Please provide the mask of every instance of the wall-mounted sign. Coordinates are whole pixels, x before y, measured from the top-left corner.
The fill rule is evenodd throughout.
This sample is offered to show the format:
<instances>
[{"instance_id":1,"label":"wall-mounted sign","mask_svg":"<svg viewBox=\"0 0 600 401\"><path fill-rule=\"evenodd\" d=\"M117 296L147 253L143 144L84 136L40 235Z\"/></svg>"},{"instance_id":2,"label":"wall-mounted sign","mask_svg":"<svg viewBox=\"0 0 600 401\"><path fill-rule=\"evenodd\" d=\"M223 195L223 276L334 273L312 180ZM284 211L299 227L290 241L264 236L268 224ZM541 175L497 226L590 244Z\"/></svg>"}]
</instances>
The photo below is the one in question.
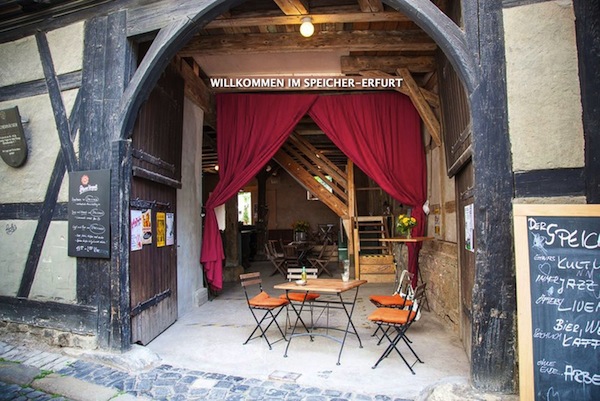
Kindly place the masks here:
<instances>
[{"instance_id":1,"label":"wall-mounted sign","mask_svg":"<svg viewBox=\"0 0 600 401\"><path fill-rule=\"evenodd\" d=\"M521 399L536 401L567 400L588 401L600 400L600 222L600 205L514 205L514 221L518 311L520 394Z\"/></svg>"},{"instance_id":2,"label":"wall-mounted sign","mask_svg":"<svg viewBox=\"0 0 600 401\"><path fill-rule=\"evenodd\" d=\"M78 171L69 173L69 193L68 212L69 232L68 255L78 257L103 258L110 258L110 251L111 247L110 236L110 170L96 170L92 171Z\"/></svg>"},{"instance_id":3,"label":"wall-mounted sign","mask_svg":"<svg viewBox=\"0 0 600 401\"><path fill-rule=\"evenodd\" d=\"M28 150L20 115L17 107L9 109L0 110L0 156L5 163L12 167L19 167L23 165L27 158Z\"/></svg>"}]
</instances>

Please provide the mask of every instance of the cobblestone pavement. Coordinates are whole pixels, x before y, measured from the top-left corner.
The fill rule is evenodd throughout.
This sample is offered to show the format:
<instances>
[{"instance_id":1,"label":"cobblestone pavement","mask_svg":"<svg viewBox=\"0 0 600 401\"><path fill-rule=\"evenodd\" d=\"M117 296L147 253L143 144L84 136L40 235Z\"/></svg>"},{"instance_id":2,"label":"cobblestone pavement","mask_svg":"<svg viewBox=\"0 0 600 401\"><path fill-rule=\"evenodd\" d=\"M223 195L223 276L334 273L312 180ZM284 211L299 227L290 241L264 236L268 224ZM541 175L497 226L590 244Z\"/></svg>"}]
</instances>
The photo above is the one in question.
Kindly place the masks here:
<instances>
[{"instance_id":1,"label":"cobblestone pavement","mask_svg":"<svg viewBox=\"0 0 600 401\"><path fill-rule=\"evenodd\" d=\"M33 366L44 372L52 372L108 388L116 389L120 395L128 395L144 399L165 401L202 400L248 401L259 400L314 401L342 401L346 400L381 401L410 401L405 399L393 398L383 395L367 395L303 386L290 382L275 380L262 380L179 368L168 365L162 365L146 371L132 373L119 370L106 365L85 360L67 357L59 354L13 345L0 341L0 360L18 362L25 365ZM46 394L31 387L20 386L0 381L0 400L69 401L59 396Z\"/></svg>"}]
</instances>

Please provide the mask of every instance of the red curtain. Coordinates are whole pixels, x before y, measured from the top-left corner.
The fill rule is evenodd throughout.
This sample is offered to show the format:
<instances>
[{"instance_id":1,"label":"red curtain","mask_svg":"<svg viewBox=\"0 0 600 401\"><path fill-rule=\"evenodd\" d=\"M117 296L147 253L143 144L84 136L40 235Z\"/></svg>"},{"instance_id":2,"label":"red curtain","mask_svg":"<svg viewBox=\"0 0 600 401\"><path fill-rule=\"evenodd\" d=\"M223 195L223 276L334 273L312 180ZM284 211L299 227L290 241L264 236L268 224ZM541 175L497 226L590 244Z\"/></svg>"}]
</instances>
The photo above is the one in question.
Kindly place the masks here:
<instances>
[{"instance_id":1,"label":"red curtain","mask_svg":"<svg viewBox=\"0 0 600 401\"><path fill-rule=\"evenodd\" d=\"M417 225L413 230L414 235L422 236L425 231L425 217L422 207L426 199L426 173L425 156L420 126L420 117L409 98L396 92L329 96L321 96L309 110L309 114L328 136L358 167L375 181L386 192L398 201L412 208L412 216L417 219ZM407 243L409 254L408 267L413 276L413 284L416 284L418 269L418 254L422 243Z\"/></svg>"},{"instance_id":2,"label":"red curtain","mask_svg":"<svg viewBox=\"0 0 600 401\"><path fill-rule=\"evenodd\" d=\"M274 155L315 100L317 95L289 96L284 97L276 94L218 94L216 98L217 108L217 148L220 180L208 199L206 205L205 226L200 260L204 267L208 283L214 290L222 289L222 264L224 253L214 208L223 204L237 193L247 182L251 180Z\"/></svg>"}]
</instances>

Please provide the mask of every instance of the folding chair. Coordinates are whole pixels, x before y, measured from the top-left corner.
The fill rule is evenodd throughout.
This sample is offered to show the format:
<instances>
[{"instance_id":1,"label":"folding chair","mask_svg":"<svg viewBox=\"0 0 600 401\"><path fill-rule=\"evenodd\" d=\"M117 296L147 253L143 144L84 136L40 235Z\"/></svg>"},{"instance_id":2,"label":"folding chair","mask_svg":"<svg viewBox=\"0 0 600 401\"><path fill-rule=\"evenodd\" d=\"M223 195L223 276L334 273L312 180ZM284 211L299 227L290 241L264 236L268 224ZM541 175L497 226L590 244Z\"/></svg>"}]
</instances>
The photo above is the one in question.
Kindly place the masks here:
<instances>
[{"instance_id":1,"label":"folding chair","mask_svg":"<svg viewBox=\"0 0 600 401\"><path fill-rule=\"evenodd\" d=\"M411 283L413 275L406 270L403 270L397 283L396 289L392 295L387 295L375 294L370 296L369 299L375 306L379 308L383 307L401 309L412 307L413 303L414 291ZM379 325L372 335L375 336L380 329ZM383 335L379 340L378 344L384 339Z\"/></svg>"},{"instance_id":2,"label":"folding chair","mask_svg":"<svg viewBox=\"0 0 600 401\"><path fill-rule=\"evenodd\" d=\"M288 268L291 267L300 267L300 265L298 259L298 249L296 246L292 245L285 245L283 249L284 253L284 257L285 263Z\"/></svg>"},{"instance_id":3,"label":"folding chair","mask_svg":"<svg viewBox=\"0 0 600 401\"><path fill-rule=\"evenodd\" d=\"M281 249L278 249L278 245L280 244L280 240L268 240L268 242L267 243L270 249L271 254L275 256L276 257L282 258L285 256L283 251L283 247L281 245Z\"/></svg>"},{"instance_id":4,"label":"folding chair","mask_svg":"<svg viewBox=\"0 0 600 401\"><path fill-rule=\"evenodd\" d=\"M333 250L333 245L328 245L324 244L321 249L319 255L315 258L307 258L312 267L318 268L318 276L325 271L331 278L332 276L331 272L327 269L327 265L331 262L330 261Z\"/></svg>"},{"instance_id":5,"label":"folding chair","mask_svg":"<svg viewBox=\"0 0 600 401\"><path fill-rule=\"evenodd\" d=\"M268 244L265 244L265 253L267 257L274 267L274 269L270 276L272 276L279 272L282 276L286 277L285 264L285 258L274 254Z\"/></svg>"},{"instance_id":6,"label":"folding chair","mask_svg":"<svg viewBox=\"0 0 600 401\"><path fill-rule=\"evenodd\" d=\"M372 368L375 369L382 360L388 357L393 350L397 352L413 374L415 374L413 367L417 362L423 363L414 350L406 337L406 333L414 322L420 308L425 291L426 284L421 284L416 288L414 298L415 302L409 307L405 309L389 308L384 307L376 309L367 319L374 322L382 331L385 338L389 340L389 345L385 350ZM403 340L417 360L411 366L397 347L400 340ZM388 328L395 328L395 336L388 335Z\"/></svg>"},{"instance_id":7,"label":"folding chair","mask_svg":"<svg viewBox=\"0 0 600 401\"><path fill-rule=\"evenodd\" d=\"M316 293L305 292L289 292L286 294L281 294L279 297L299 304L310 303L311 323L311 327L314 323L313 316L313 301L319 298L320 294ZM293 281L301 279L302 268L294 267L287 267L287 277L288 281ZM318 268L305 268L308 279L314 279L318 278ZM292 326L289 316L289 304L286 308L286 329ZM301 318L300 320L304 327L308 330Z\"/></svg>"},{"instance_id":8,"label":"folding chair","mask_svg":"<svg viewBox=\"0 0 600 401\"><path fill-rule=\"evenodd\" d=\"M261 334L256 337L263 337L267 343L270 349L272 349L271 345L282 340L287 340L284 333L276 320L278 315L289 302L285 299L271 297L262 289L262 282L259 272L240 274L241 284L244 290L248 306L257 324L257 325L244 343L244 345L254 338L254 335L259 329ZM282 338L272 343L268 340L266 333L274 322L282 337ZM255 287L258 294L250 298L249 291L249 287ZM270 320L264 330L262 325L268 317ZM259 318L261 311L265 313Z\"/></svg>"}]
</instances>

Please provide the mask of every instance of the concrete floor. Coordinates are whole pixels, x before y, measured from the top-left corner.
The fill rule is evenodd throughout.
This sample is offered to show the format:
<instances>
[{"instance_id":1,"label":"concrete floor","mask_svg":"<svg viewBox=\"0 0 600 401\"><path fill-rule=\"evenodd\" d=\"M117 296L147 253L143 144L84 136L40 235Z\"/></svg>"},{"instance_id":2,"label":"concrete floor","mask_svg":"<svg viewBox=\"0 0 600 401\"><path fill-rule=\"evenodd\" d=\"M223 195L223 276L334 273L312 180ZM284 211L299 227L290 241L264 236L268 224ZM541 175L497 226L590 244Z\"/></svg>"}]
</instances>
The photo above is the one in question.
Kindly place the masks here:
<instances>
[{"instance_id":1,"label":"concrete floor","mask_svg":"<svg viewBox=\"0 0 600 401\"><path fill-rule=\"evenodd\" d=\"M254 327L254 322L246 302L240 283L227 283L220 295L184 316L147 346L162 359L163 363L185 368L262 379L288 380L303 385L369 394L382 394L395 398L414 399L428 386L450 379L469 380L469 363L457 335L445 329L433 313L423 311L421 319L412 326L408 333L415 350L425 363L413 366L416 374L412 374L397 354L392 354L373 370L373 365L383 351L383 345L377 346L377 338L370 336L376 327L366 318L375 308L368 300L369 294L380 293L387 294L393 292L393 284L367 284L360 287L353 320L364 346L360 349L355 336L349 336L341 358L341 365L336 365L340 344L327 338L317 337L311 343L308 337L294 338L289 348L288 357L283 358L286 342L277 342L270 351L264 340L259 338L242 345ZM272 270L268 262L255 262L248 271L261 271L264 289L272 295L280 295L280 291L273 290L273 285L284 281L281 275L269 276ZM342 322L340 315L343 311L330 311L330 323ZM400 345L404 355L411 364L415 360L405 345ZM285 320L285 311L277 318L283 328ZM269 332L271 339L276 338L277 330L272 328ZM339 270L331 263L332 270L339 278Z\"/></svg>"}]
</instances>

